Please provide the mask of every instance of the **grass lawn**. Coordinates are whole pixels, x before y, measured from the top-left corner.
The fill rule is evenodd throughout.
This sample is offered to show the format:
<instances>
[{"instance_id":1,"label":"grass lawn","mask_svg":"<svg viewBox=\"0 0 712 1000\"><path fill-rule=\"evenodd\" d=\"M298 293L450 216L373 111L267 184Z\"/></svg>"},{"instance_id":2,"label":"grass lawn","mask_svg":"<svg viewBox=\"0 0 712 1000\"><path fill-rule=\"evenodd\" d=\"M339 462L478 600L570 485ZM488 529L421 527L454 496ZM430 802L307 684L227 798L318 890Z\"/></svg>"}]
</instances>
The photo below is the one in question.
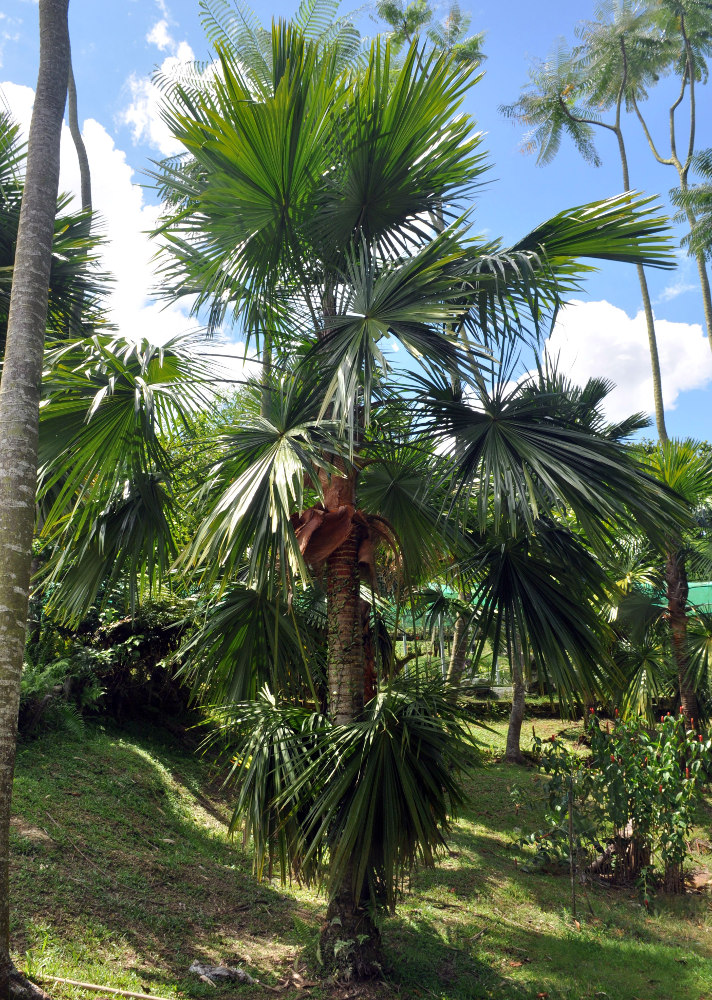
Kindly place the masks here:
<instances>
[{"instance_id":1,"label":"grass lawn","mask_svg":"<svg viewBox=\"0 0 712 1000\"><path fill-rule=\"evenodd\" d=\"M498 763L504 747L505 722L496 721L481 737L486 745L483 764L468 781L470 807L454 826L449 852L434 871L420 871L412 878L397 916L384 922L383 933L388 965L381 983L345 986L319 979L313 960L324 900L294 885L283 889L277 881L257 885L251 876L249 851L224 836L229 807L208 764L163 734L89 729L84 739L52 735L19 748L12 841L13 941L16 963L39 980L47 974L167 997L230 997L397 998L528 1000L712 1000L712 906L707 889L674 899L658 897L647 913L634 893L592 886L579 901L579 925L571 919L568 877L524 872L514 841L516 827L530 821L516 816L508 792L514 782L534 801L540 780L536 772ZM193 960L242 966L262 984L215 989L187 973ZM694 836L699 848L693 866L704 870L712 810L706 805ZM43 983L58 998L98 996L76 988ZM544 737L565 728L559 720L536 720L537 732ZM576 726L566 731L575 740Z\"/></svg>"}]
</instances>

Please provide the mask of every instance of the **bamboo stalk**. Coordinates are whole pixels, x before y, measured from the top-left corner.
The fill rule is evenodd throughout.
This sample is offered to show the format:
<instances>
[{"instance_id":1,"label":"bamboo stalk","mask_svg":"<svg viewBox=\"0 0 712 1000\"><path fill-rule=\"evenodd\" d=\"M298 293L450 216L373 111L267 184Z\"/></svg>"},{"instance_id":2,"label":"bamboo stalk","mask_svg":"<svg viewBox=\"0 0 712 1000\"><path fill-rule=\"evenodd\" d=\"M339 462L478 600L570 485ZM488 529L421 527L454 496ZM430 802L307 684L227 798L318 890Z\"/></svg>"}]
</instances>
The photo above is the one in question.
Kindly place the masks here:
<instances>
[{"instance_id":1,"label":"bamboo stalk","mask_svg":"<svg viewBox=\"0 0 712 1000\"><path fill-rule=\"evenodd\" d=\"M101 985L93 984L44 974L37 977L41 979L74 986L91 991L104 992L130 998L135 998L135 1000L168 1000L168 998L162 998L155 995L132 992Z\"/></svg>"}]
</instances>

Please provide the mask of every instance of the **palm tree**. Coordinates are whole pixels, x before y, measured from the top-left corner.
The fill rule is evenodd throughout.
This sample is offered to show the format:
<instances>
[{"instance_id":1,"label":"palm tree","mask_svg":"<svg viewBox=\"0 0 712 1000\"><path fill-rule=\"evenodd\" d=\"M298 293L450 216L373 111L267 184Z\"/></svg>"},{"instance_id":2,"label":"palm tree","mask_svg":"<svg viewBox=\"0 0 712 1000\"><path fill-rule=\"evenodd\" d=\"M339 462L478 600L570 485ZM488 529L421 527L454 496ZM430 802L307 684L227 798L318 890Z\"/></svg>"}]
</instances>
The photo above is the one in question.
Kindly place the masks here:
<instances>
[{"instance_id":1,"label":"palm tree","mask_svg":"<svg viewBox=\"0 0 712 1000\"><path fill-rule=\"evenodd\" d=\"M649 122L643 114L636 93L631 94L631 104L642 128L650 149L656 161L675 170L678 178L678 198L692 233L697 221L693 205L686 198L689 187L689 174L694 159L697 128L697 85L706 80L708 72L706 60L712 50L712 12L706 0L655 0L651 7L659 35L658 45L651 49L652 69L661 75L672 71L680 81L679 92L670 106L668 114L668 151L664 152L660 144L656 142ZM712 293L704 253L698 249L694 254L697 262L707 335L712 350ZM683 133L682 149L678 149L678 112L687 96L688 123Z\"/></svg>"},{"instance_id":2,"label":"palm tree","mask_svg":"<svg viewBox=\"0 0 712 1000\"><path fill-rule=\"evenodd\" d=\"M537 150L537 164L544 165L551 162L559 149L562 137L568 135L586 162L598 166L600 161L593 139L594 129L602 129L616 137L624 190L631 190L628 156L622 125L622 109L647 97L647 90L655 78L659 42L651 9L632 0L615 0L599 8L600 21L583 23L579 30L581 44L571 54L562 46L544 63L530 71L530 84L516 103L500 107L503 114L531 127L524 140L526 150ZM659 358L651 301L644 268L639 264L637 270L649 342L656 427L661 441L667 440ZM604 120L601 112L613 110L612 120Z\"/></svg>"},{"instance_id":3,"label":"palm tree","mask_svg":"<svg viewBox=\"0 0 712 1000\"><path fill-rule=\"evenodd\" d=\"M275 361L266 407L232 432L230 477L215 473L213 503L185 558L206 584L225 594L233 581L274 598L322 580L326 596L326 672L328 737L318 743L333 781L314 758L311 724L283 703L282 692L266 695L261 709L239 707L243 735L282 705L286 714L272 747L283 745L285 726L306 755L301 765L290 755L298 787L316 797L305 818L287 792L274 800L281 830L286 817L302 819L292 844L305 873L329 845L331 859L330 906L321 952L355 976L374 973L376 933L363 904L366 896L394 901L399 872L418 854L428 861L442 839L448 801L457 802L456 788L440 767L448 726L435 692L422 690L412 702L400 688L381 691L364 714L365 661L360 578L372 574L374 547L438 550L408 529L408 515L424 505L425 481L414 491L415 505L387 515L364 504L370 468L399 481L379 454L378 430L394 378L387 340L393 337L415 365L430 374L458 372L475 386L488 356L480 342L522 334L525 311L536 329L578 278L577 256L663 263L660 225L629 195L562 213L508 249L472 238L458 208L482 169L479 141L467 116L457 113L473 71L447 54L424 55L413 45L395 70L389 46L376 41L363 68L350 69L340 44L307 39L296 25L279 22L272 29L271 60L257 77L234 51L219 49L220 72L168 86L165 117L189 155L166 163L160 171L160 190L171 193L171 206L159 230L167 250L163 271L169 295L193 294L196 310L208 309L211 324L233 319L259 349L268 336ZM383 817L365 784L385 747L382 737L412 725L431 740L433 755L426 786L415 784L412 769ZM437 234L427 221L441 204L447 226ZM399 756L391 766L410 769L414 761ZM412 389L406 404L413 412L420 398ZM419 790L444 807L430 810ZM237 779L253 787L244 768ZM406 746L405 729L395 743Z\"/></svg>"},{"instance_id":4,"label":"palm tree","mask_svg":"<svg viewBox=\"0 0 712 1000\"><path fill-rule=\"evenodd\" d=\"M76 625L93 605L101 587L107 600L123 588L132 612L139 598L170 581L169 569L179 550L176 541L181 515L174 460L164 444L164 434L189 429L193 412L215 400L210 384L216 373L196 353L193 337L177 337L159 347L113 334L99 334L56 344L46 352L40 423L38 489L42 542L48 558L39 576L49 593L45 609Z\"/></svg>"},{"instance_id":5,"label":"palm tree","mask_svg":"<svg viewBox=\"0 0 712 1000\"><path fill-rule=\"evenodd\" d=\"M457 60L476 67L486 58L482 50L484 32L471 35L467 34L471 21L470 15L463 12L457 0L451 0L444 17L438 20L431 5L421 0L407 3L402 0L378 0L376 7L377 14L392 28L389 38L395 50L425 40L437 51L451 53Z\"/></svg>"},{"instance_id":6,"label":"palm tree","mask_svg":"<svg viewBox=\"0 0 712 1000\"><path fill-rule=\"evenodd\" d=\"M519 744L524 705L526 664L531 658L541 679L554 683L564 704L603 695L610 687L616 671L606 648L608 628L599 613L609 582L597 558L606 554L620 530L631 529L640 515L654 535L660 531L650 519L650 509L662 501L653 479L622 442L648 421L640 414L615 425L607 424L600 407L612 384L596 378L580 389L547 367L517 384L506 357L491 390L482 381L475 396L465 396L444 386L423 386L425 399L434 411L433 433L452 449L452 481L474 510L463 509L463 517L474 521L470 555L462 557L464 571L471 581L473 616L480 634L479 655L488 639L496 655L503 647L510 661L514 690L506 759L517 762L521 759Z\"/></svg>"},{"instance_id":7,"label":"palm tree","mask_svg":"<svg viewBox=\"0 0 712 1000\"><path fill-rule=\"evenodd\" d=\"M669 193L675 205L694 214L695 220L688 235L683 240L683 245L687 245L690 253L698 257L701 253L707 261L712 254L712 149L707 149L697 154L692 161L692 169L701 176L702 181L690 186L687 190L675 189Z\"/></svg>"},{"instance_id":8,"label":"palm tree","mask_svg":"<svg viewBox=\"0 0 712 1000\"><path fill-rule=\"evenodd\" d=\"M690 670L688 634L688 586L687 565L692 553L684 531L671 525L666 535L664 547L667 602L667 618L681 708L687 719L699 719L699 706L694 680L694 673ZM697 442L689 440L679 441L673 440L653 451L648 459L652 473L680 496L691 513L708 503L712 494L712 461Z\"/></svg>"},{"instance_id":9,"label":"palm tree","mask_svg":"<svg viewBox=\"0 0 712 1000\"><path fill-rule=\"evenodd\" d=\"M87 317L96 309L96 303L103 278L91 265L95 262L100 240L92 230L90 213L68 211L70 197L62 194L57 200L54 224L47 317L47 336L60 339L68 334L72 320L83 302ZM6 113L0 113L0 362L4 353L22 198L25 185L24 174L27 158L27 146L21 142L19 128Z\"/></svg>"},{"instance_id":10,"label":"palm tree","mask_svg":"<svg viewBox=\"0 0 712 1000\"><path fill-rule=\"evenodd\" d=\"M0 701L0 997L32 995L33 990L14 970L9 955L9 895L8 872L10 808L15 757L16 731L27 617L34 522L40 389L59 174L60 138L69 67L68 0L40 0L40 65L30 131L27 167L17 237L0 394L0 526L0 688L4 694Z\"/></svg>"}]
</instances>

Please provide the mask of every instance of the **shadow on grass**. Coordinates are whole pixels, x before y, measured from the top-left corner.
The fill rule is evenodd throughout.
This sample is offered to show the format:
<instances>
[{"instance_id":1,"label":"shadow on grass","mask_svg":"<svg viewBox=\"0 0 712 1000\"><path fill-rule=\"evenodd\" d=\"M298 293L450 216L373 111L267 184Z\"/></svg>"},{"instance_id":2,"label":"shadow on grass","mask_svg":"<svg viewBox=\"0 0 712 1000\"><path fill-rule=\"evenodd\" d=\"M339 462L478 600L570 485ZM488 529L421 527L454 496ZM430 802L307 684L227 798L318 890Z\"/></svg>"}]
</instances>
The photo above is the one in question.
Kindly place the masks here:
<instances>
[{"instance_id":1,"label":"shadow on grass","mask_svg":"<svg viewBox=\"0 0 712 1000\"><path fill-rule=\"evenodd\" d=\"M398 953L392 976L407 989L454 1000L487 997L503 1000L547 994L550 999L580 1000L598 995L609 1000L699 1000L712 985L710 949L694 951L689 940L689 922L705 920L710 904L704 896L657 900L661 918L648 914L623 893L606 888L577 886L579 926L570 917L570 888L567 874L549 875L523 871L500 838L460 829L454 839L462 851L433 870L421 871L413 881L413 888L391 930L390 954Z\"/></svg>"},{"instance_id":2,"label":"shadow on grass","mask_svg":"<svg viewBox=\"0 0 712 1000\"><path fill-rule=\"evenodd\" d=\"M319 910L298 902L268 884L256 884L246 851L226 839L226 809L199 786L201 764L167 747L165 742L96 733L80 741L51 737L24 748L18 759L14 806L21 818L13 834L12 892L13 906L13 947L20 953L39 948L44 955L66 956L68 968L128 968L138 971L142 981L157 988L183 979L192 960L240 962L261 977L293 956L293 919L313 920Z\"/></svg>"},{"instance_id":3,"label":"shadow on grass","mask_svg":"<svg viewBox=\"0 0 712 1000\"><path fill-rule=\"evenodd\" d=\"M389 952L395 958L389 975L407 997L434 996L448 1000L511 1000L529 1000L544 994L551 1000L591 1000L595 997L611 1000L698 1000L701 990L711 985L709 964L702 956L689 954L681 947L674 958L669 951L641 941L608 939L573 930L563 936L519 929L514 939L506 921L488 923L485 934L454 946L437 934L428 920L418 919L392 927L386 936Z\"/></svg>"}]
</instances>

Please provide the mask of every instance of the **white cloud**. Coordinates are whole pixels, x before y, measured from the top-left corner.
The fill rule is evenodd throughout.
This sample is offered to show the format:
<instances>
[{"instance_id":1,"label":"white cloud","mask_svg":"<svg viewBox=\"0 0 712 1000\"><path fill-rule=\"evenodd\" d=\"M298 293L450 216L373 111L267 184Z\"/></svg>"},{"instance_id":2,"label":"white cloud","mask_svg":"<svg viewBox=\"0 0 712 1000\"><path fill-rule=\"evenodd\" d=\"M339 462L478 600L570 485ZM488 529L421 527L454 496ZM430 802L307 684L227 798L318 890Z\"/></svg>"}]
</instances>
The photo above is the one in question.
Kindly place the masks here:
<instances>
[{"instance_id":1,"label":"white cloud","mask_svg":"<svg viewBox=\"0 0 712 1000\"><path fill-rule=\"evenodd\" d=\"M173 49L175 42L168 29L168 23L164 18L155 23L146 36L146 41L150 44L155 45L159 50L164 51L168 49Z\"/></svg>"},{"instance_id":2,"label":"white cloud","mask_svg":"<svg viewBox=\"0 0 712 1000\"><path fill-rule=\"evenodd\" d=\"M19 26L23 23L21 19L11 17L4 12L0 12L0 22L3 22L3 29L0 33L0 68L3 64L4 51L8 43L16 43L20 38Z\"/></svg>"},{"instance_id":3,"label":"white cloud","mask_svg":"<svg viewBox=\"0 0 712 1000\"><path fill-rule=\"evenodd\" d=\"M660 293L656 300L657 303L666 303L673 300L679 296L688 292L695 290L698 286L697 284L685 281L682 277L674 283L665 287Z\"/></svg>"},{"instance_id":4,"label":"white cloud","mask_svg":"<svg viewBox=\"0 0 712 1000\"><path fill-rule=\"evenodd\" d=\"M187 315L188 303L165 306L154 301L151 294L157 280L152 259L156 248L145 233L156 225L160 207L145 203L143 188L134 182L134 172L127 162L125 153L117 148L112 137L99 122L89 119L84 122L83 133L92 172L93 207L100 213L108 242L103 252L103 266L116 280L109 298L109 319L115 323L122 334L136 338L145 337L155 342L163 342L175 335L195 329L198 324ZM79 170L74 146L66 124L62 133L60 190L79 193ZM28 130L34 94L31 88L3 82L0 86L16 120Z\"/></svg>"},{"instance_id":5,"label":"white cloud","mask_svg":"<svg viewBox=\"0 0 712 1000\"><path fill-rule=\"evenodd\" d=\"M558 361L558 367L580 385L590 377L603 376L614 382L616 387L607 398L606 411L610 419L617 420L636 412L652 413L654 408L647 331L643 311L631 318L621 309L606 301L588 302L573 301L563 309L552 334L545 344L550 358ZM662 377L663 398L666 409L674 409L681 392L706 387L712 380L712 356L707 339L700 325L656 319L656 332Z\"/></svg>"},{"instance_id":6,"label":"white cloud","mask_svg":"<svg viewBox=\"0 0 712 1000\"><path fill-rule=\"evenodd\" d=\"M161 116L163 93L150 77L144 77L133 74L128 79L127 84L131 97L130 105L118 116L119 123L130 126L133 142L144 141L156 149L164 156L172 156L181 151L182 147L174 138ZM175 74L179 67L194 60L194 54L189 44L184 41L174 44L174 54L166 57L158 70L162 75L171 76Z\"/></svg>"}]
</instances>

